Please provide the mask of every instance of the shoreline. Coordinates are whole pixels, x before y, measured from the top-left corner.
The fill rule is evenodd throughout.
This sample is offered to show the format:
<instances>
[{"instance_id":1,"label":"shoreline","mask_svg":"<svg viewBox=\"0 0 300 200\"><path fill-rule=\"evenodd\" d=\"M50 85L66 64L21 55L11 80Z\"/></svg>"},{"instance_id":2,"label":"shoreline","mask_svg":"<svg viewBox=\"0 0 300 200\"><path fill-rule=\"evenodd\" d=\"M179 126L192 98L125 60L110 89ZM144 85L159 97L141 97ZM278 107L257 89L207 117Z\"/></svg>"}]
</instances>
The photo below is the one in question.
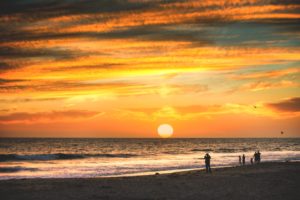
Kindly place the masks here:
<instances>
[{"instance_id":1,"label":"shoreline","mask_svg":"<svg viewBox=\"0 0 300 200\"><path fill-rule=\"evenodd\" d=\"M144 172L128 173L129 174L111 175L95 176L87 177L31 177L11 178L1 179L1 172L0 175L0 183L1 181L14 180L24 180L45 179L79 179L108 178L119 178L134 177L153 176L162 175L175 174L183 172L206 171L204 166L202 167L193 168L181 169L159 170L148 171ZM212 166L212 170L217 169L221 169L232 168L250 166L259 165L257 164L252 164L240 165L236 164L236 165ZM280 161L265 161L260 163L260 164L273 163L300 163L300 160L282 160Z\"/></svg>"},{"instance_id":2,"label":"shoreline","mask_svg":"<svg viewBox=\"0 0 300 200\"><path fill-rule=\"evenodd\" d=\"M197 168L181 169L168 170L156 171L143 172L128 174L121 175L103 176L97 176L93 178L108 178L129 177L136 177L151 176L164 175L175 174L185 172L186 172L205 171L205 167L201 168ZM212 171L214 169L219 169L235 167L239 167L238 165L236 166L227 165L229 166L224 166L212 167Z\"/></svg>"},{"instance_id":3,"label":"shoreline","mask_svg":"<svg viewBox=\"0 0 300 200\"><path fill-rule=\"evenodd\" d=\"M203 170L191 170L166 174L137 176L117 177L74 178L53 178L20 179L0 180L0 195L4 199L20 199L24 200L35 199L104 199L176 199L260 199L299 199L300 169L300 162L264 162L259 164L221 168L213 168L212 174L208 174Z\"/></svg>"},{"instance_id":4,"label":"shoreline","mask_svg":"<svg viewBox=\"0 0 300 200\"><path fill-rule=\"evenodd\" d=\"M105 176L97 176L92 178L105 178L124 177L135 177L150 176L168 174L175 174L183 172L184 172L205 171L205 167L198 168L180 169L168 170L156 171L142 172L129 174L119 175L115 175L109 176L111 175ZM300 163L300 160L290 160L288 161L266 161L262 162L259 164L255 164L235 165L217 166L212 166L211 168L212 170L217 169L224 169L229 168L244 167L249 166L260 165L266 163ZM159 174L156 174L157 173Z\"/></svg>"}]
</instances>

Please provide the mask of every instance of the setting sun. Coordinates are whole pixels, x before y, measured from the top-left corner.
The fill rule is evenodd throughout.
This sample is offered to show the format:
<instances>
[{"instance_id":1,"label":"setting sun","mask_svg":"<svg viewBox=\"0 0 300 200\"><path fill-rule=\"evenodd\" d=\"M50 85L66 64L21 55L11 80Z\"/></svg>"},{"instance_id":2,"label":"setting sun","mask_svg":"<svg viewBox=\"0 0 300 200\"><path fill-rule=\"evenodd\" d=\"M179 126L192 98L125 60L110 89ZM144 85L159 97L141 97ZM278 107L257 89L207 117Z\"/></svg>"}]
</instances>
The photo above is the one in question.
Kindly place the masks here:
<instances>
[{"instance_id":1,"label":"setting sun","mask_svg":"<svg viewBox=\"0 0 300 200\"><path fill-rule=\"evenodd\" d=\"M173 134L173 127L171 125L167 124L163 124L159 126L157 130L158 131L158 135L163 138L168 138L172 136Z\"/></svg>"}]
</instances>

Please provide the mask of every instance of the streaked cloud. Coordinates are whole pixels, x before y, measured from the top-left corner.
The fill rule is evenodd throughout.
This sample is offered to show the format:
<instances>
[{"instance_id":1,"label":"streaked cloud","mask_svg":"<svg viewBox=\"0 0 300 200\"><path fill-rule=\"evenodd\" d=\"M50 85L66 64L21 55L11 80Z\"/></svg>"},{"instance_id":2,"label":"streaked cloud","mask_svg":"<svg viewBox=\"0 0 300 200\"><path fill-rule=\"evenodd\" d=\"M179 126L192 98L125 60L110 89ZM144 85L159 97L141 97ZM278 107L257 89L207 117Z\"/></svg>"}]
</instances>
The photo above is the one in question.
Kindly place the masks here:
<instances>
[{"instance_id":1,"label":"streaked cloud","mask_svg":"<svg viewBox=\"0 0 300 200\"><path fill-rule=\"evenodd\" d=\"M61 111L41 112L32 113L26 112L17 112L5 115L0 115L0 123L43 123L47 122L64 121L84 120L100 115L105 114L101 112L90 111L80 110L67 110L65 111Z\"/></svg>"},{"instance_id":2,"label":"streaked cloud","mask_svg":"<svg viewBox=\"0 0 300 200\"><path fill-rule=\"evenodd\" d=\"M269 71L255 72L244 74L233 75L232 78L235 79L239 80L242 79L250 79L267 78L277 78L288 75L295 75L300 73L300 69L298 68L286 68L288 69L273 70Z\"/></svg>"},{"instance_id":3,"label":"streaked cloud","mask_svg":"<svg viewBox=\"0 0 300 200\"><path fill-rule=\"evenodd\" d=\"M293 98L287 99L280 102L274 103L270 103L266 105L270 107L270 108L283 112L300 112L300 99L299 97L295 97Z\"/></svg>"},{"instance_id":4,"label":"streaked cloud","mask_svg":"<svg viewBox=\"0 0 300 200\"><path fill-rule=\"evenodd\" d=\"M230 93L235 92L252 91L252 92L266 90L275 89L292 87L299 88L300 84L296 82L287 80L283 80L278 82L266 81L257 81L244 84L237 88L232 89L228 91Z\"/></svg>"},{"instance_id":5,"label":"streaked cloud","mask_svg":"<svg viewBox=\"0 0 300 200\"><path fill-rule=\"evenodd\" d=\"M262 104L257 105L256 108L253 105L228 103L223 105L201 105L179 106L168 106L152 108L138 108L118 109L117 112L111 112L117 118L121 118L134 117L135 119L147 121L163 121L165 120L186 121L198 119L206 119L213 120L219 116L232 115L246 115L262 117L277 117L277 114L273 112L267 107Z\"/></svg>"}]
</instances>

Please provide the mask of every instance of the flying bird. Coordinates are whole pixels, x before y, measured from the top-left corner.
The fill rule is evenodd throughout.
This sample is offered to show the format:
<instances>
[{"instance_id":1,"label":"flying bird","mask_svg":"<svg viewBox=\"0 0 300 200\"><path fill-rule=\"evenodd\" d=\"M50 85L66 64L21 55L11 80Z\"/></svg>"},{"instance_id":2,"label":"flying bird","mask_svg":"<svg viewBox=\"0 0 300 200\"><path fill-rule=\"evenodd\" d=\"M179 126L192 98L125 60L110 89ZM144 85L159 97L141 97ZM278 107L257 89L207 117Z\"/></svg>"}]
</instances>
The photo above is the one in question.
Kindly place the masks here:
<instances>
[{"instance_id":1,"label":"flying bird","mask_svg":"<svg viewBox=\"0 0 300 200\"><path fill-rule=\"evenodd\" d=\"M281 134L284 134L283 130L282 132L281 130Z\"/></svg>"}]
</instances>

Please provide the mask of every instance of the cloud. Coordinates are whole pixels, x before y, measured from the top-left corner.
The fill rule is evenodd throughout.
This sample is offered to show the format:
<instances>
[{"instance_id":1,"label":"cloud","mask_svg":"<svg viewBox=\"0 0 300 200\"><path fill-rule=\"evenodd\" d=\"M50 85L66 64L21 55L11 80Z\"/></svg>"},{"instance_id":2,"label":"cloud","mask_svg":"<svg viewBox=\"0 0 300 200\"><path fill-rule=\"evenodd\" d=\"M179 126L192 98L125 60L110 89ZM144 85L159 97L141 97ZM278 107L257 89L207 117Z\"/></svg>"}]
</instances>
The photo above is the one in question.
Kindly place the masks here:
<instances>
[{"instance_id":1,"label":"cloud","mask_svg":"<svg viewBox=\"0 0 300 200\"><path fill-rule=\"evenodd\" d=\"M146 77L136 78L133 77L129 78L105 79L93 80L21 80L12 80L0 79L0 92L4 94L9 94L17 92L50 92L54 94L57 92L64 92L59 94L67 93L68 95L63 97L58 95L58 99L63 98L67 98L67 96L86 94L88 90L91 94L104 95L108 94L122 97L127 96L159 95L161 97L165 97L174 95L191 94L207 92L209 90L208 86L204 84L184 83L165 83L163 84L156 81L164 80L166 76L158 76L150 77L144 76ZM14 101L25 102L48 100L48 98L19 98L10 100ZM54 95L54 98L50 98L50 100L57 100ZM2 80L3 84L1 84L1 80Z\"/></svg>"},{"instance_id":2,"label":"cloud","mask_svg":"<svg viewBox=\"0 0 300 200\"><path fill-rule=\"evenodd\" d=\"M82 110L68 110L66 111L61 111L41 112L32 113L26 112L17 112L5 115L0 115L0 123L33 123L46 122L63 121L67 121L82 120L92 118L98 115L101 115L105 113L92 111Z\"/></svg>"},{"instance_id":3,"label":"cloud","mask_svg":"<svg viewBox=\"0 0 300 200\"><path fill-rule=\"evenodd\" d=\"M261 115L268 115L268 113L258 112L254 110L252 106L241 104L222 104L224 105L218 104L213 105L207 104L209 105L200 105L178 106L169 106L146 108L132 108L122 109L116 110L118 111L113 114L117 117L121 117L127 118L129 117L147 121L152 121L164 119L169 120L190 120L202 118L206 118L210 119L214 117L219 115L234 114L238 114Z\"/></svg>"},{"instance_id":4,"label":"cloud","mask_svg":"<svg viewBox=\"0 0 300 200\"><path fill-rule=\"evenodd\" d=\"M197 119L211 119L217 118L221 116L250 116L259 118L264 117L275 119L289 119L299 117L300 112L299 101L300 103L300 98L294 98L289 100L277 103L269 103L255 102L251 104L230 103L218 104L199 104L184 106L168 106L145 108L133 108L119 109L112 113L116 118L133 118L138 120L151 121L174 120L185 121L185 120L189 121Z\"/></svg>"},{"instance_id":5,"label":"cloud","mask_svg":"<svg viewBox=\"0 0 300 200\"><path fill-rule=\"evenodd\" d=\"M292 74L298 74L300 73L300 69L298 68L285 68L287 69L276 70L266 71L262 71L239 74L232 75L231 78L238 80L249 79L267 78L277 78Z\"/></svg>"},{"instance_id":6,"label":"cloud","mask_svg":"<svg viewBox=\"0 0 300 200\"><path fill-rule=\"evenodd\" d=\"M23 79L4 79L0 78L0 86L3 85L12 83L16 83L24 81Z\"/></svg>"},{"instance_id":7,"label":"cloud","mask_svg":"<svg viewBox=\"0 0 300 200\"><path fill-rule=\"evenodd\" d=\"M300 97L295 97L276 103L271 103L265 104L272 109L283 112L300 112Z\"/></svg>"},{"instance_id":8,"label":"cloud","mask_svg":"<svg viewBox=\"0 0 300 200\"><path fill-rule=\"evenodd\" d=\"M282 80L280 81L257 81L244 84L239 87L235 88L232 89L228 91L229 95L231 93L247 91L251 91L253 92L265 90L276 89L293 87L297 87L300 85L297 82L288 80Z\"/></svg>"},{"instance_id":9,"label":"cloud","mask_svg":"<svg viewBox=\"0 0 300 200\"><path fill-rule=\"evenodd\" d=\"M30 20L45 18L50 18L59 16L63 15L84 14L89 14L100 13L129 11L142 10L146 8L152 7L156 5L156 2L146 1L115 0L107 0L95 1L91 0L81 1L76 0L72 1L64 1L66 0L58 1L48 0L33 2L35 1L22 2L6 0L2 0L0 6L7 8L1 10L1 15L12 15L16 14L19 16L19 20L26 19L32 19Z\"/></svg>"},{"instance_id":10,"label":"cloud","mask_svg":"<svg viewBox=\"0 0 300 200\"><path fill-rule=\"evenodd\" d=\"M207 36L207 33L202 29L195 29L192 27L169 26L163 25L157 26L159 25L154 25L150 26L131 27L123 30L116 30L104 33L96 33L94 34L90 33L86 34L91 36L90 37L94 36L98 38L109 39L132 38L138 40L161 41L179 41L196 42L202 44L211 44L211 42Z\"/></svg>"},{"instance_id":11,"label":"cloud","mask_svg":"<svg viewBox=\"0 0 300 200\"><path fill-rule=\"evenodd\" d=\"M68 91L83 91L84 94L86 90L92 91L94 90L98 91L113 90L131 89L143 87L145 85L138 85L137 83L125 82L121 81L117 82L105 81L107 82L97 83L91 83L80 81L74 81L70 80L70 81L65 80L59 81L51 81L46 80L47 81L32 81L21 83L23 82L10 85L0 85L0 92L6 93L10 93L16 91L43 91L47 92Z\"/></svg>"},{"instance_id":12,"label":"cloud","mask_svg":"<svg viewBox=\"0 0 300 200\"><path fill-rule=\"evenodd\" d=\"M18 66L10 64L6 62L0 62L0 74L1 72L5 72L5 71L18 68Z\"/></svg>"},{"instance_id":13,"label":"cloud","mask_svg":"<svg viewBox=\"0 0 300 200\"><path fill-rule=\"evenodd\" d=\"M30 47L32 48L24 47L19 47L1 46L0 44L0 59L5 60L5 62L0 62L0 73L4 73L8 71L13 70L24 68L29 65L35 64L43 62L44 64L46 61L51 62L49 61L56 62L77 59L81 57L84 57L93 55L93 52L76 50L77 49L72 49L72 50L64 48L47 48L49 47L38 48ZM96 55L102 55L99 51Z\"/></svg>"},{"instance_id":14,"label":"cloud","mask_svg":"<svg viewBox=\"0 0 300 200\"><path fill-rule=\"evenodd\" d=\"M68 99L64 97L60 97L44 98L26 98L20 97L22 98L13 98L5 99L1 98L0 101L0 103L24 103L33 102L37 102L54 101L64 100Z\"/></svg>"},{"instance_id":15,"label":"cloud","mask_svg":"<svg viewBox=\"0 0 300 200\"><path fill-rule=\"evenodd\" d=\"M68 39L72 38L77 39L94 39L98 40L117 39L134 39L138 41L177 41L194 42L194 45L198 44L197 46L201 45L205 45L212 44L212 41L209 37L207 32L203 29L191 26L185 26L181 27L178 25L174 26L160 25L146 25L148 26L126 27L122 28L105 32L90 31L80 32L48 32L36 33L32 32L22 31L13 35L4 35L0 33L0 42L13 42L24 41L49 40ZM51 49L42 49L42 51L37 50L32 52L33 56L37 55L48 55L44 53L49 53L51 57L51 55L56 55L58 56L61 51L62 57L67 56L66 51ZM10 54L4 54L5 50L12 51L6 47L2 48L3 54L8 55ZM30 51L28 52L24 51L24 56L30 56ZM15 53L14 51L11 53Z\"/></svg>"},{"instance_id":16,"label":"cloud","mask_svg":"<svg viewBox=\"0 0 300 200\"><path fill-rule=\"evenodd\" d=\"M0 41L4 42L42 40L70 38L91 38L104 39L109 37L114 38L130 38L161 40L167 40L208 41L207 34L203 31L204 27L211 28L212 26L223 27L226 23L244 21L253 23L253 19L238 19L244 15L251 16L255 19L256 13L274 15L273 19L268 16L265 25L270 21L279 24L278 20L284 17L277 17L279 11L285 13L293 13L293 10L297 9L297 3L292 1L288 3L284 2L277 3L262 1L222 1L218 2L208 1L170 1L158 0L154 1L106 0L101 1L53 1L22 3L11 1L3 1L1 7L5 7L0 13L3 17L3 22L0 26L3 30L0 35ZM172 30L167 27L180 27L180 24L191 25L187 30ZM291 21L294 19L287 19L279 25L285 30L289 20L294 24L291 28L297 28L296 23ZM18 23L11 23L8 27L6 23L11 20L22 21ZM200 26L202 30L195 31L192 28ZM256 21L263 21L264 17L260 18ZM75 31L66 31L69 27ZM58 31L53 31L53 26L58 29ZM33 31L28 31L31 27ZM28 23L20 23L24 21Z\"/></svg>"},{"instance_id":17,"label":"cloud","mask_svg":"<svg viewBox=\"0 0 300 200\"><path fill-rule=\"evenodd\" d=\"M286 80L283 80L279 82L271 82L263 81L259 81L245 85L243 88L243 89L253 91L257 91L269 89L285 88L288 87L295 87L299 86L299 84L295 82Z\"/></svg>"},{"instance_id":18,"label":"cloud","mask_svg":"<svg viewBox=\"0 0 300 200\"><path fill-rule=\"evenodd\" d=\"M56 68L48 68L44 70L46 71L48 70L52 72L59 71L66 71L89 70L106 69L113 70L117 70L126 69L131 66L128 66L128 64L120 63L118 63L120 64L114 63L99 63L101 64L87 65L79 65L71 66L73 65L67 66Z\"/></svg>"},{"instance_id":19,"label":"cloud","mask_svg":"<svg viewBox=\"0 0 300 200\"><path fill-rule=\"evenodd\" d=\"M81 55L86 55L89 53L87 52L83 53L78 51L65 50L57 48L51 48L53 49L47 48L33 48L29 49L23 48L16 48L5 46L0 46L0 58L4 59L13 58L11 59L26 58L45 58L64 59L68 59L77 57Z\"/></svg>"}]
</instances>

